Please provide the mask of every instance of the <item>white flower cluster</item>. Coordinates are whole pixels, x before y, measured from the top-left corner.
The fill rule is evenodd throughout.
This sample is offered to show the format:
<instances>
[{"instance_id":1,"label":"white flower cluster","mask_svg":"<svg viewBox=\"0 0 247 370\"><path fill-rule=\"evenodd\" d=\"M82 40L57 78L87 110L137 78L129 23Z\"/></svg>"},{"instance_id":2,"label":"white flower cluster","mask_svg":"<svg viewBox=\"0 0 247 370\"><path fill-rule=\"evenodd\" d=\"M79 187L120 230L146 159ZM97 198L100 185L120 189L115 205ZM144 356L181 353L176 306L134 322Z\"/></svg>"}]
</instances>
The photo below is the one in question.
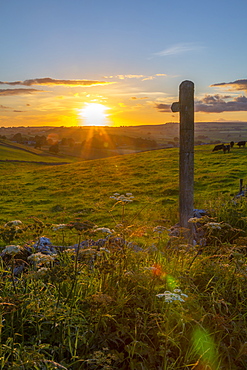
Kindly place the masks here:
<instances>
[{"instance_id":1,"label":"white flower cluster","mask_svg":"<svg viewBox=\"0 0 247 370\"><path fill-rule=\"evenodd\" d=\"M52 227L53 230L55 231L67 228L67 224L53 224Z\"/></svg>"},{"instance_id":2,"label":"white flower cluster","mask_svg":"<svg viewBox=\"0 0 247 370\"><path fill-rule=\"evenodd\" d=\"M221 224L219 223L214 222L210 222L204 225L204 226L208 227L210 229L216 229L221 230Z\"/></svg>"},{"instance_id":3,"label":"white flower cluster","mask_svg":"<svg viewBox=\"0 0 247 370\"><path fill-rule=\"evenodd\" d=\"M45 265L49 264L55 260L55 257L53 256L44 254L40 252L32 254L28 258L28 260L32 261L35 265L40 265L44 264Z\"/></svg>"},{"instance_id":4,"label":"white flower cluster","mask_svg":"<svg viewBox=\"0 0 247 370\"><path fill-rule=\"evenodd\" d=\"M113 199L119 202L128 203L133 201L134 197L132 194L133 193L126 193L125 195L123 194L120 195L119 193L114 193L113 196L110 196L110 199Z\"/></svg>"},{"instance_id":5,"label":"white flower cluster","mask_svg":"<svg viewBox=\"0 0 247 370\"><path fill-rule=\"evenodd\" d=\"M159 233L160 234L167 230L164 226L163 226L157 225L159 226L154 227L153 232Z\"/></svg>"},{"instance_id":6,"label":"white flower cluster","mask_svg":"<svg viewBox=\"0 0 247 370\"><path fill-rule=\"evenodd\" d=\"M159 298L164 298L165 302L172 303L170 302L176 301L185 302L184 298L188 298L188 296L186 294L182 293L181 289L174 289L174 291L173 292L169 291L166 291L163 293L155 295Z\"/></svg>"},{"instance_id":7,"label":"white flower cluster","mask_svg":"<svg viewBox=\"0 0 247 370\"><path fill-rule=\"evenodd\" d=\"M113 230L109 230L111 229L103 227L101 228L97 228L93 230L96 232L100 232L108 234L112 234L116 232Z\"/></svg>"},{"instance_id":8,"label":"white flower cluster","mask_svg":"<svg viewBox=\"0 0 247 370\"><path fill-rule=\"evenodd\" d=\"M45 267L42 267L38 269L36 273L36 277L40 277L40 278L44 277L49 270L49 269Z\"/></svg>"},{"instance_id":9,"label":"white flower cluster","mask_svg":"<svg viewBox=\"0 0 247 370\"><path fill-rule=\"evenodd\" d=\"M10 255L14 255L22 251L22 247L18 245L10 245L6 246L4 250L3 249L2 253Z\"/></svg>"},{"instance_id":10,"label":"white flower cluster","mask_svg":"<svg viewBox=\"0 0 247 370\"><path fill-rule=\"evenodd\" d=\"M4 227L18 226L22 224L23 223L19 220L12 220L14 221L10 221L5 224Z\"/></svg>"},{"instance_id":11,"label":"white flower cluster","mask_svg":"<svg viewBox=\"0 0 247 370\"><path fill-rule=\"evenodd\" d=\"M198 223L199 222L199 218L198 217L195 217L191 218L187 221L190 223Z\"/></svg>"},{"instance_id":12,"label":"white flower cluster","mask_svg":"<svg viewBox=\"0 0 247 370\"><path fill-rule=\"evenodd\" d=\"M108 249L104 247L100 247L100 252L111 253Z\"/></svg>"}]
</instances>

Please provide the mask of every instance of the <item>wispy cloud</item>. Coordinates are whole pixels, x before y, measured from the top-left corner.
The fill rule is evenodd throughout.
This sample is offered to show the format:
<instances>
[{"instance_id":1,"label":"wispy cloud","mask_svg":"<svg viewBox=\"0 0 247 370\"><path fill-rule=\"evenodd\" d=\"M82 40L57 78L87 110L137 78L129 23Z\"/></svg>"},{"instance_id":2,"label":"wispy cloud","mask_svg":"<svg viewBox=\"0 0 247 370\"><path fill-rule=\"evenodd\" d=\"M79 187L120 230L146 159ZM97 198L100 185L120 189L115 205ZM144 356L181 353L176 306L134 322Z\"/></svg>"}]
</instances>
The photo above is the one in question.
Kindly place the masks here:
<instances>
[{"instance_id":1,"label":"wispy cloud","mask_svg":"<svg viewBox=\"0 0 247 370\"><path fill-rule=\"evenodd\" d=\"M160 103L156 103L155 106L156 110L157 108L159 112L170 112L171 114L171 104Z\"/></svg>"},{"instance_id":2,"label":"wispy cloud","mask_svg":"<svg viewBox=\"0 0 247 370\"><path fill-rule=\"evenodd\" d=\"M0 109L10 109L12 108L2 105L0 105Z\"/></svg>"},{"instance_id":3,"label":"wispy cloud","mask_svg":"<svg viewBox=\"0 0 247 370\"><path fill-rule=\"evenodd\" d=\"M71 86L86 86L105 85L112 84L113 82L89 80L70 80L56 79L50 78L46 77L48 78L42 78L30 79L23 81L14 81L12 82L0 81L0 84L11 85L22 85L26 86L41 85L48 85L52 86L56 85Z\"/></svg>"},{"instance_id":4,"label":"wispy cloud","mask_svg":"<svg viewBox=\"0 0 247 370\"><path fill-rule=\"evenodd\" d=\"M247 79L240 79L242 80L238 80L231 82L227 82L217 83L210 86L212 87L228 87L230 91L240 90L245 91L247 91Z\"/></svg>"},{"instance_id":5,"label":"wispy cloud","mask_svg":"<svg viewBox=\"0 0 247 370\"><path fill-rule=\"evenodd\" d=\"M31 94L39 92L41 92L44 90L32 89L18 88L20 89L0 89L0 95L3 96L21 95L26 94Z\"/></svg>"},{"instance_id":6,"label":"wispy cloud","mask_svg":"<svg viewBox=\"0 0 247 370\"><path fill-rule=\"evenodd\" d=\"M192 51L196 51L200 50L204 48L201 44L197 43L190 42L186 43L179 43L172 46L163 50L153 54L153 55L158 56L162 56L160 57L166 56L180 54L186 53Z\"/></svg>"},{"instance_id":7,"label":"wispy cloud","mask_svg":"<svg viewBox=\"0 0 247 370\"><path fill-rule=\"evenodd\" d=\"M164 74L157 74L148 76L144 75L136 75L129 74L125 75L118 75L104 76L104 78L113 79L118 79L122 80L129 79L141 79L141 81L150 80L152 80L159 77L165 77L168 75Z\"/></svg>"}]
</instances>

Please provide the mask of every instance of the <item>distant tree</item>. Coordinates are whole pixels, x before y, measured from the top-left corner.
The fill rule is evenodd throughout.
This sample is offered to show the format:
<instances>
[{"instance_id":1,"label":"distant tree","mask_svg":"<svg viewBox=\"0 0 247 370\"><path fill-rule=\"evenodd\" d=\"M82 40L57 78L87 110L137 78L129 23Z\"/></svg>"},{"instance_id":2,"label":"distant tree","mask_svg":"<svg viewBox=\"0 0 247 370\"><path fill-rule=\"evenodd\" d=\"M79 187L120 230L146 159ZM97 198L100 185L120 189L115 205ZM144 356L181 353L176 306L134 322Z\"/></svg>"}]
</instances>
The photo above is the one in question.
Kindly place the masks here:
<instances>
[{"instance_id":1,"label":"distant tree","mask_svg":"<svg viewBox=\"0 0 247 370\"><path fill-rule=\"evenodd\" d=\"M54 154L58 154L59 150L59 146L57 142L56 144L51 145L49 149L49 153L50 152Z\"/></svg>"},{"instance_id":2,"label":"distant tree","mask_svg":"<svg viewBox=\"0 0 247 370\"><path fill-rule=\"evenodd\" d=\"M72 138L68 138L68 141L67 141L70 148L73 148L75 144L75 140Z\"/></svg>"},{"instance_id":3,"label":"distant tree","mask_svg":"<svg viewBox=\"0 0 247 370\"><path fill-rule=\"evenodd\" d=\"M17 133L13 135L12 140L12 141L16 141L18 143L22 143L23 142L23 138L21 133Z\"/></svg>"},{"instance_id":4,"label":"distant tree","mask_svg":"<svg viewBox=\"0 0 247 370\"><path fill-rule=\"evenodd\" d=\"M41 150L41 147L47 144L46 138L43 134L42 136L37 135L34 137L35 145L34 147L36 148L40 148Z\"/></svg>"},{"instance_id":5,"label":"distant tree","mask_svg":"<svg viewBox=\"0 0 247 370\"><path fill-rule=\"evenodd\" d=\"M68 139L64 137L63 137L60 143L60 144L64 146L68 145Z\"/></svg>"}]
</instances>

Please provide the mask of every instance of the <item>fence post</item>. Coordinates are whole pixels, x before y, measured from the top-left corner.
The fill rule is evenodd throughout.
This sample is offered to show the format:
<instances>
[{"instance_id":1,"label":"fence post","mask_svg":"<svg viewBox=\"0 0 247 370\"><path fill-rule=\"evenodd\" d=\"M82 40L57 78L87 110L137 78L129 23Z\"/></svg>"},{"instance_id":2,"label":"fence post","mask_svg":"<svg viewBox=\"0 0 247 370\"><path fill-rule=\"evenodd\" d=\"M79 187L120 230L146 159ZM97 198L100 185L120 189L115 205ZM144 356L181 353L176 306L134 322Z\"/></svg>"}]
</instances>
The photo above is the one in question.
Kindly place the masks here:
<instances>
[{"instance_id":1,"label":"fence post","mask_svg":"<svg viewBox=\"0 0 247 370\"><path fill-rule=\"evenodd\" d=\"M240 195L242 193L243 189L243 179L240 179L239 193Z\"/></svg>"},{"instance_id":2,"label":"fence post","mask_svg":"<svg viewBox=\"0 0 247 370\"><path fill-rule=\"evenodd\" d=\"M179 87L179 102L173 103L171 107L173 112L180 112L180 140L179 163L179 210L180 226L183 227L188 228L188 219L193 217L194 180L194 83L190 81L183 81Z\"/></svg>"}]
</instances>

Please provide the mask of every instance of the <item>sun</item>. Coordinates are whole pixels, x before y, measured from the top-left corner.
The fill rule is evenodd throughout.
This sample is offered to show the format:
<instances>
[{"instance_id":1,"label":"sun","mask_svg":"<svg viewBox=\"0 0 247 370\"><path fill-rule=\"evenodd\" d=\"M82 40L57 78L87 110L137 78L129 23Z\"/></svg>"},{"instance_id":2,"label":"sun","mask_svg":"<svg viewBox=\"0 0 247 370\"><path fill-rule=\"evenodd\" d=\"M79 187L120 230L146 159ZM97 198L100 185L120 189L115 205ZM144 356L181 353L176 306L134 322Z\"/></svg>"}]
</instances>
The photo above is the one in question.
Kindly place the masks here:
<instances>
[{"instance_id":1,"label":"sun","mask_svg":"<svg viewBox=\"0 0 247 370\"><path fill-rule=\"evenodd\" d=\"M80 115L82 118L82 125L89 126L106 126L108 123L108 116L109 116L106 112L109 108L102 104L96 103L86 103L85 107L84 108L80 110Z\"/></svg>"}]
</instances>

